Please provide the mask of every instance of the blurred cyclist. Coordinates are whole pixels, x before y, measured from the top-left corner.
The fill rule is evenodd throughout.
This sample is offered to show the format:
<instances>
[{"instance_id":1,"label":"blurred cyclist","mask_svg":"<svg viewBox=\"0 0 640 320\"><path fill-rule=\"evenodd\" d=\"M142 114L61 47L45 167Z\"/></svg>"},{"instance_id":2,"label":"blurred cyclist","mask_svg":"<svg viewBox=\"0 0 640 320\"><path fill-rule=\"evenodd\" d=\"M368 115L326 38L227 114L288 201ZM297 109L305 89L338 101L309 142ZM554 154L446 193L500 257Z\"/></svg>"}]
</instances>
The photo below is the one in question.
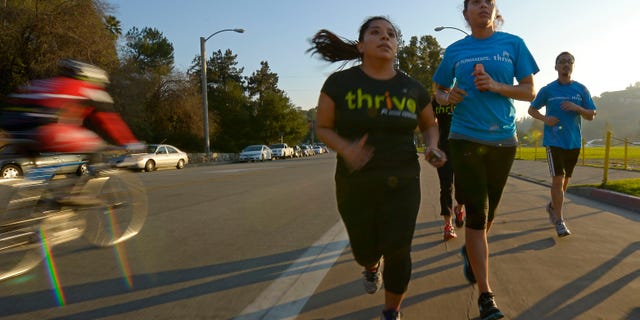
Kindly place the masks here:
<instances>
[{"instance_id":1,"label":"blurred cyclist","mask_svg":"<svg viewBox=\"0 0 640 320\"><path fill-rule=\"evenodd\" d=\"M48 79L35 80L9 96L8 106L4 107L0 115L0 127L8 132L13 139L24 139L30 143L24 143L25 152L93 153L101 149L107 140L111 143L137 149L142 147L127 125L117 113L113 112L113 100L104 87L109 83L108 74L103 70L93 65L69 59L64 59L59 62L60 76Z\"/></svg>"}]
</instances>

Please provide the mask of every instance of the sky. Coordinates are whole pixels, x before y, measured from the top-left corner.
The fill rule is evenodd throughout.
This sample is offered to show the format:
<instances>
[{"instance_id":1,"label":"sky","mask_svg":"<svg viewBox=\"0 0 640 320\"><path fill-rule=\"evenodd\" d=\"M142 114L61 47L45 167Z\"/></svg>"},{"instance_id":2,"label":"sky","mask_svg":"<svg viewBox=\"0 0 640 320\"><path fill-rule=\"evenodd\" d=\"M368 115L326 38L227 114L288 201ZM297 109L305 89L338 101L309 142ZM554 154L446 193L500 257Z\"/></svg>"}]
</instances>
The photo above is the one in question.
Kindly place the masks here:
<instances>
[{"instance_id":1,"label":"sky","mask_svg":"<svg viewBox=\"0 0 640 320\"><path fill-rule=\"evenodd\" d=\"M366 1L356 0L180 0L105 0L113 6L111 14L120 19L123 34L133 27L140 29L147 27L156 28L173 44L176 68L185 72L200 53L199 38L208 36L220 30L240 28L245 29L245 33L221 32L206 41L206 55L208 59L214 51L230 49L237 57L238 67L244 67L244 75L249 76L260 69L260 61L268 61L271 71L279 75L278 87L285 92L295 106L307 110L316 106L320 89L326 78L339 67L339 63L331 64L305 53L310 46L309 40L319 29L327 29L350 40L357 40L359 26L370 16L385 15L399 27L406 42L413 36L433 35L444 49L465 34L452 28L436 32L434 28L440 26L455 27L470 32L462 15L463 0L370 0ZM513 0L497 0L497 7L504 18L504 23L500 30L520 36L531 51L541 71L534 78L536 90L556 79L555 58L560 52L569 51L575 56L573 79L586 85L592 96L599 96L605 92L622 90L640 81L640 18L640 0L537 0L533 1ZM526 117L529 104L525 102L516 102L516 117Z\"/></svg>"}]
</instances>

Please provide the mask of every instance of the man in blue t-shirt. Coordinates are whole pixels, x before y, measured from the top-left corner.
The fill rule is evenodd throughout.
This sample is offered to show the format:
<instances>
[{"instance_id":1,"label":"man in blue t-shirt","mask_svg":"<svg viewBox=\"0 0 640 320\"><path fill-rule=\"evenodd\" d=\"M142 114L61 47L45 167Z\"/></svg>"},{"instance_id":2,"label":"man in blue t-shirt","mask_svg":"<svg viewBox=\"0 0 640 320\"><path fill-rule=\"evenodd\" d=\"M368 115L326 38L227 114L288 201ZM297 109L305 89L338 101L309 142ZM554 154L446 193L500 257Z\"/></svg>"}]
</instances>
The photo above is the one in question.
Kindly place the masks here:
<instances>
[{"instance_id":1,"label":"man in blue t-shirt","mask_svg":"<svg viewBox=\"0 0 640 320\"><path fill-rule=\"evenodd\" d=\"M581 147L581 118L588 120L593 120L596 114L596 107L587 88L578 82L571 79L571 75L573 71L574 56L568 52L563 52L557 55L555 69L558 73L558 79L550 83L541 89L527 112L534 118L545 122L543 144L547 149L547 158L552 179L551 194L551 201L546 207L550 221L555 226L558 236L563 237L571 234L563 221L563 208L564 196L571 176L578 159ZM546 105L546 111L544 116L538 110Z\"/></svg>"}]
</instances>

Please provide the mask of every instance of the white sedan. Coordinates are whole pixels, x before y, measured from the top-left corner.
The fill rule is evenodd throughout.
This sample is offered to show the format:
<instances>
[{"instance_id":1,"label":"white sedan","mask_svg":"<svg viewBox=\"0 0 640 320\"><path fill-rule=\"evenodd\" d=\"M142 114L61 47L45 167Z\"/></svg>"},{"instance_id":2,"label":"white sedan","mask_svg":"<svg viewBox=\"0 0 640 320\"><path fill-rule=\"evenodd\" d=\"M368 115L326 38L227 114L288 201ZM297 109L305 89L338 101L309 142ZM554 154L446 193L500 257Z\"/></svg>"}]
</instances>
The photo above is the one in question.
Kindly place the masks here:
<instances>
[{"instance_id":1,"label":"white sedan","mask_svg":"<svg viewBox=\"0 0 640 320\"><path fill-rule=\"evenodd\" d=\"M268 146L264 145L250 145L242 150L242 151L239 155L239 161L256 161L273 160L272 151Z\"/></svg>"},{"instance_id":2,"label":"white sedan","mask_svg":"<svg viewBox=\"0 0 640 320\"><path fill-rule=\"evenodd\" d=\"M181 170L189 161L187 153L184 152L173 146L165 144L148 144L145 153L137 153L131 154L118 158L114 161L116 166L126 168L148 171L153 171L159 168L166 168L173 167Z\"/></svg>"}]
</instances>

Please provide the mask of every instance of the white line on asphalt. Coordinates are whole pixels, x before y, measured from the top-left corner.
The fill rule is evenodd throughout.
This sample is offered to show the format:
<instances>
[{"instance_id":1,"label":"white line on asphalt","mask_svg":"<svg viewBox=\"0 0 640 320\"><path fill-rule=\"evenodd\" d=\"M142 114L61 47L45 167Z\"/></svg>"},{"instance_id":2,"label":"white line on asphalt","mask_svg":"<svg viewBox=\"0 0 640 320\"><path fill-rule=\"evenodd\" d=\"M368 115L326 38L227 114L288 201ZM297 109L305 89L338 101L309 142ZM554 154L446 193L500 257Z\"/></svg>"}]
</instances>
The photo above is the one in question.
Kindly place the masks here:
<instances>
[{"instance_id":1,"label":"white line on asphalt","mask_svg":"<svg viewBox=\"0 0 640 320\"><path fill-rule=\"evenodd\" d=\"M308 300L337 259L348 244L347 234L341 221L339 221L307 250L304 254L291 264L289 268L283 272L281 277L277 279L233 320L277 320L295 319Z\"/></svg>"}]
</instances>

